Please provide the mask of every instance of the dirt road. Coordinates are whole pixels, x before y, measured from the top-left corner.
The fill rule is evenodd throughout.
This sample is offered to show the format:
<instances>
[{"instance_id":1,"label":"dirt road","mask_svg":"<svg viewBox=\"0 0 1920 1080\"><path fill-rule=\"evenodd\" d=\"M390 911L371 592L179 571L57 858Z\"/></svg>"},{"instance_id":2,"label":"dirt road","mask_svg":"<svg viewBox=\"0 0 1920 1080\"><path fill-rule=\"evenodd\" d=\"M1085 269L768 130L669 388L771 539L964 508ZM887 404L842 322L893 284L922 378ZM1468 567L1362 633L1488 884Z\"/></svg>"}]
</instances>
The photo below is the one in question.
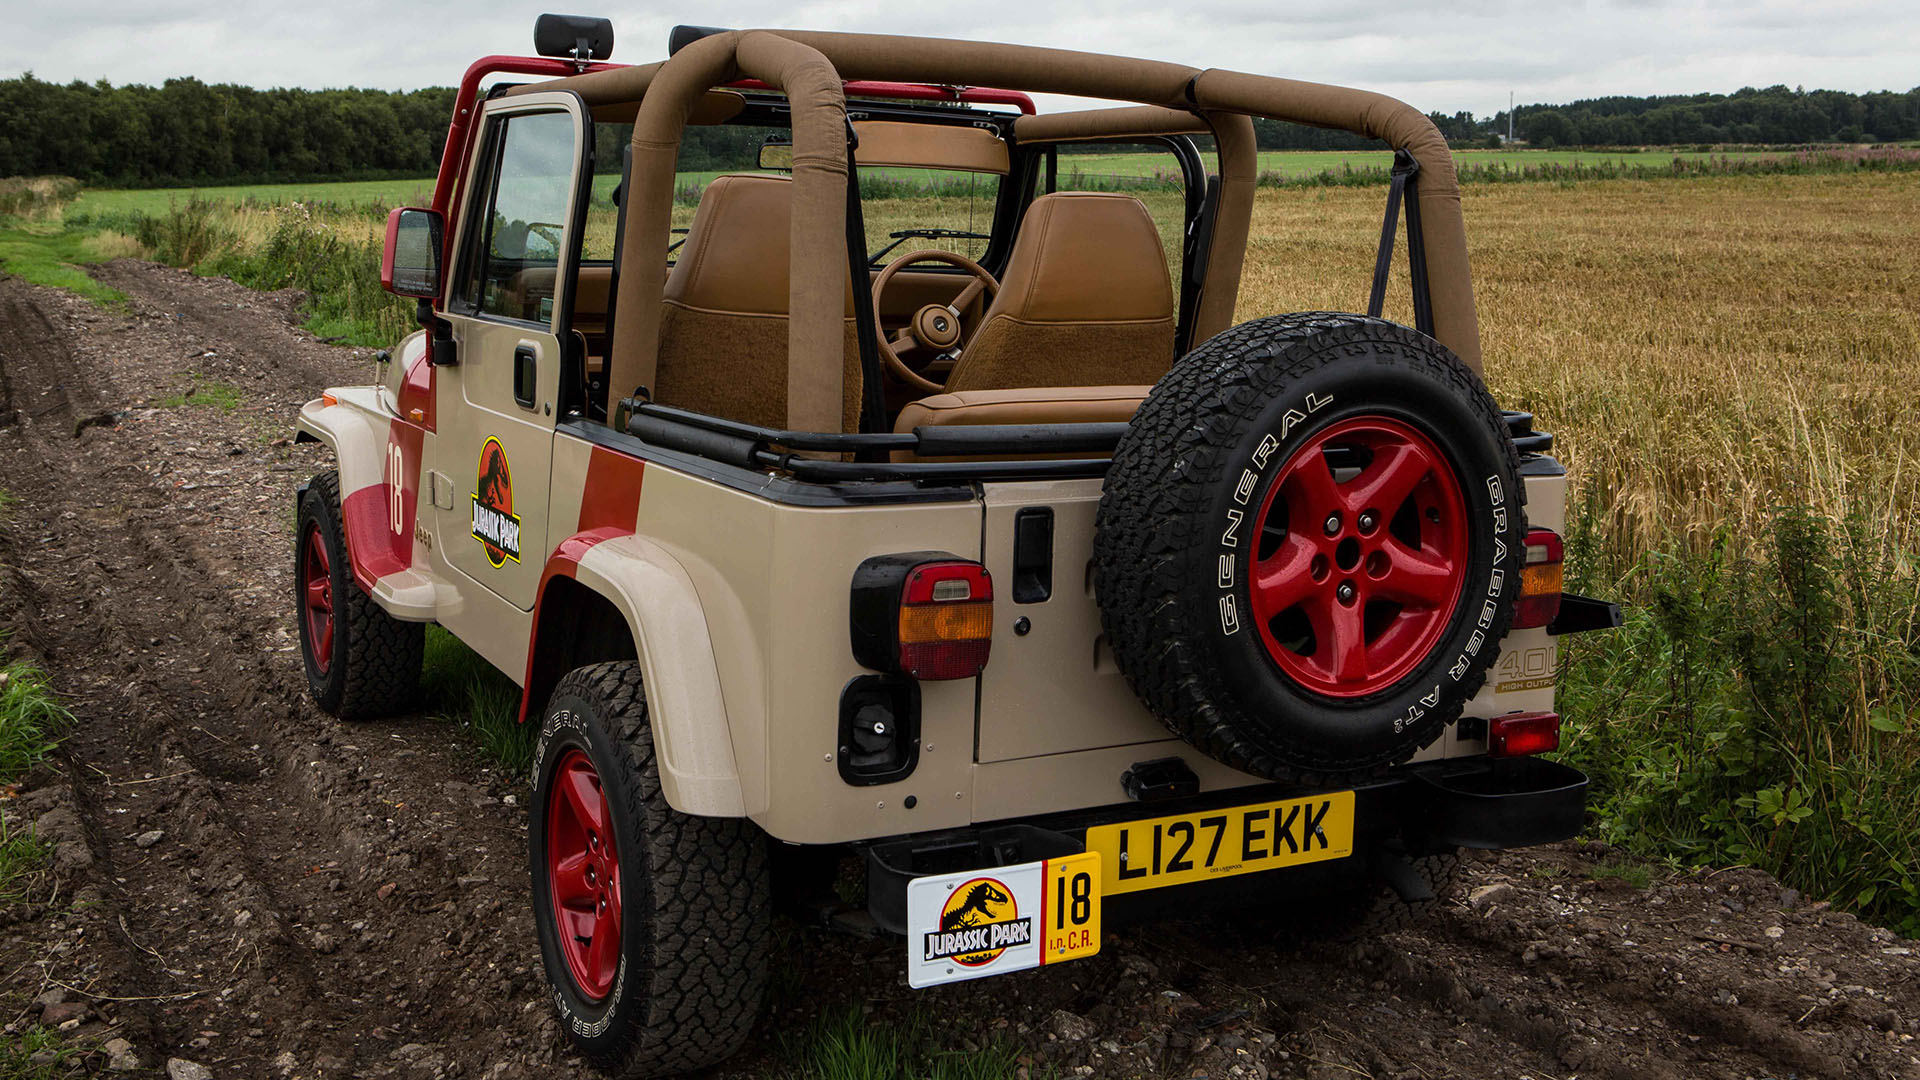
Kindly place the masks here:
<instances>
[{"instance_id":1,"label":"dirt road","mask_svg":"<svg viewBox=\"0 0 1920 1080\"><path fill-rule=\"evenodd\" d=\"M162 1075L170 1057L199 1063L217 1077L547 1077L577 1074L543 1002L526 904L524 778L493 775L449 727L426 720L343 726L308 705L288 613L293 485L326 465L320 450L286 443L297 406L327 385L368 379L367 356L317 343L291 322L294 299L125 261L98 274L134 298L129 313L108 313L65 294L0 278L0 486L17 499L0 529L0 648L41 663L80 719L61 752L0 805L56 845L55 866L23 900L0 904L0 1012L13 1039L31 1022L61 1030L79 1071ZM1912 944L1795 896L1751 870L1655 875L1644 888L1592 846L1572 845L1474 862L1464 895L1423 927L1357 946L1276 947L1274 926L1193 924L1115 931L1100 958L1056 969L913 995L901 983L900 946L785 922L776 934L782 971L765 1034L726 1075L778 1074L820 1012L871 1007L869 1025L932 1024L955 1053L998 1040L1015 1045L1036 1076L1539 1077L1920 1077L1920 964ZM159 403L215 381L240 388L240 405Z\"/></svg>"}]
</instances>

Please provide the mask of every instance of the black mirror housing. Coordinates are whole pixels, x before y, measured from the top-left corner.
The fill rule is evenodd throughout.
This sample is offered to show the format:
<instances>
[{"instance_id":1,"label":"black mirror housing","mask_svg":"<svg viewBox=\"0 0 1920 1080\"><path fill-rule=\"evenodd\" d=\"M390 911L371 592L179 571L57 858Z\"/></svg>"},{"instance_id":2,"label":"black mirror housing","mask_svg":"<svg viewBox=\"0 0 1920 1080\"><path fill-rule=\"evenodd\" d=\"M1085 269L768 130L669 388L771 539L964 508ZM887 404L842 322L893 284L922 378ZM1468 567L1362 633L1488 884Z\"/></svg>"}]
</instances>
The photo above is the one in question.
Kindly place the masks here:
<instances>
[{"instance_id":1,"label":"black mirror housing","mask_svg":"<svg viewBox=\"0 0 1920 1080\"><path fill-rule=\"evenodd\" d=\"M534 36L535 49L538 55L582 62L605 60L611 56L614 37L613 25L609 19L604 18L547 13L540 15L536 21Z\"/></svg>"}]
</instances>

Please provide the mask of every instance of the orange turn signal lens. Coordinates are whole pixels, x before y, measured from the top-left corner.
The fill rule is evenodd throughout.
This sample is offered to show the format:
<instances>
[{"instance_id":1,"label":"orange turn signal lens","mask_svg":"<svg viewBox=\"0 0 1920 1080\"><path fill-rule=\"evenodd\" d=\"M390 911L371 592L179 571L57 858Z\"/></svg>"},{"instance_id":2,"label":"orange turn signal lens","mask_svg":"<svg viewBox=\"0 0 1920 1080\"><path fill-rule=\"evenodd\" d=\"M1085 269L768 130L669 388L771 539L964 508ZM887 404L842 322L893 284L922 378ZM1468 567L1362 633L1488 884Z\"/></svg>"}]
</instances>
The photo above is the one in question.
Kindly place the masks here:
<instances>
[{"instance_id":1,"label":"orange turn signal lens","mask_svg":"<svg viewBox=\"0 0 1920 1080\"><path fill-rule=\"evenodd\" d=\"M919 605L903 605L900 611L898 640L903 645L990 638L992 623L992 601L939 602Z\"/></svg>"},{"instance_id":2,"label":"orange turn signal lens","mask_svg":"<svg viewBox=\"0 0 1920 1080\"><path fill-rule=\"evenodd\" d=\"M1527 534L1525 562L1521 574L1521 588L1512 627L1518 629L1547 626L1558 615L1563 587L1564 548L1560 537L1549 529L1533 528Z\"/></svg>"},{"instance_id":3,"label":"orange turn signal lens","mask_svg":"<svg viewBox=\"0 0 1920 1080\"><path fill-rule=\"evenodd\" d=\"M338 400L336 396L330 393L323 392L320 398L323 407L331 407L338 404Z\"/></svg>"}]
</instances>

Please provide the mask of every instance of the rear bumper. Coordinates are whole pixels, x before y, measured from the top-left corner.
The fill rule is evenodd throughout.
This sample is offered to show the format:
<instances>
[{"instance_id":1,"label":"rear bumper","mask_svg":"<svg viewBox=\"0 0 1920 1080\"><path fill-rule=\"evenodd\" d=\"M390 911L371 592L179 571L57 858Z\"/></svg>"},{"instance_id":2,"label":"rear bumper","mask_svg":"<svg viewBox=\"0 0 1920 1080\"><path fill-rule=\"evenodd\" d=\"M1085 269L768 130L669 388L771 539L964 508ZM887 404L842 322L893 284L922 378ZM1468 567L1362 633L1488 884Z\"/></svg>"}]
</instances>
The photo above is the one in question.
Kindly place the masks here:
<instances>
[{"instance_id":1,"label":"rear bumper","mask_svg":"<svg viewBox=\"0 0 1920 1080\"><path fill-rule=\"evenodd\" d=\"M1499 760L1476 757L1433 761L1406 767L1379 781L1355 787L1355 855L1340 860L1252 873L1207 883L1166 888L1107 898L1105 916L1119 922L1157 917L1211 903L1227 903L1276 894L1306 894L1381 878L1383 865L1400 856L1427 854L1454 848L1498 849L1535 845L1570 838L1582 828L1588 782L1584 774L1570 766L1533 758ZM865 851L869 913L882 928L905 932L907 883L915 877L1012 865L1084 851L1085 830L1094 826L1313 794L1276 785L1237 789L1184 799L1126 803L1032 820L902 837L873 843Z\"/></svg>"}]
</instances>

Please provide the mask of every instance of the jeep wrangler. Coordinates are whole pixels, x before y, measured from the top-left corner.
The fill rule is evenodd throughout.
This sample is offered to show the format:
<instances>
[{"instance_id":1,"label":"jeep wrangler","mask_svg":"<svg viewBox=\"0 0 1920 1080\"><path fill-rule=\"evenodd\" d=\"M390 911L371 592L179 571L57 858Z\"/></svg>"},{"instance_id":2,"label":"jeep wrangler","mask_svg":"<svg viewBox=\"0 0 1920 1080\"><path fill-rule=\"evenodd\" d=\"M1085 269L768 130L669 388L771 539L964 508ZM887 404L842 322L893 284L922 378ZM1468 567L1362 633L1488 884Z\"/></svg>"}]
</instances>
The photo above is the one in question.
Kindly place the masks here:
<instances>
[{"instance_id":1,"label":"jeep wrangler","mask_svg":"<svg viewBox=\"0 0 1920 1080\"><path fill-rule=\"evenodd\" d=\"M607 20L543 15L533 57L484 57L463 77L431 206L392 211L381 283L417 303L421 329L381 358L374 385L333 388L301 409L298 437L327 444L338 463L298 491L296 621L313 698L343 720L415 708L426 623L438 623L522 686L521 717L538 728L528 840L532 908L551 1001L581 1053L628 1076L698 1069L738 1049L762 1006L774 897L857 858L871 925L904 937L907 980L916 988L1084 959L1099 952L1103 926L1199 908L1281 910L1310 934L1360 934L1396 924L1447 894L1461 851L1565 839L1582 826L1586 778L1557 761L1556 636L1617 624L1617 608L1561 592L1565 474L1529 415L1500 411L1484 386L1459 193L1446 143L1422 113L1383 95L1269 77L1059 50L912 37L679 27L659 63L613 65ZM1234 322L1255 194L1255 117L1355 131L1395 150L1368 315L1315 311ZM1120 148L1161 154L1182 195L1085 190L1074 155ZM1403 210L1413 326L1381 319ZM1034 92L1111 100L1111 107L1040 114Z\"/></svg>"}]
</instances>

